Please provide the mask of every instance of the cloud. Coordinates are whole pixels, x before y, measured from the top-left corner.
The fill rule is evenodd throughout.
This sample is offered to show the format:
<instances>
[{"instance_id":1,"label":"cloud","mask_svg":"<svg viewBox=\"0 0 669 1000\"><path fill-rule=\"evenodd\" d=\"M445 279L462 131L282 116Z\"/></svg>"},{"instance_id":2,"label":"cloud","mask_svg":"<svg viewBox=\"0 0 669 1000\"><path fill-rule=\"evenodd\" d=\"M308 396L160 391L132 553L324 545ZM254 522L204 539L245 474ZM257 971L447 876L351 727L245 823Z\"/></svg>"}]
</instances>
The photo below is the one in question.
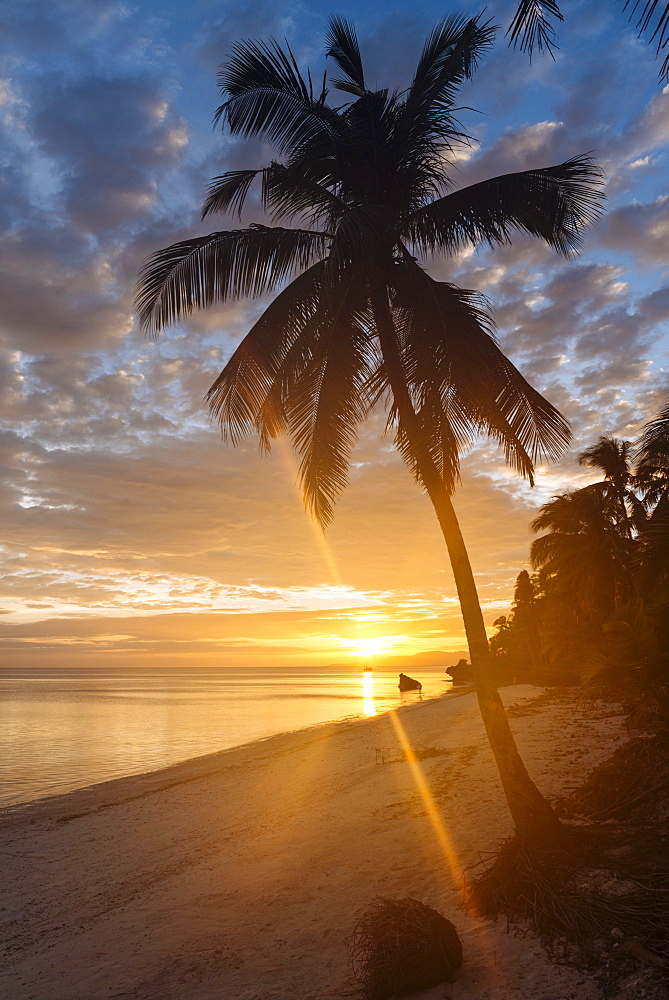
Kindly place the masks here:
<instances>
[{"instance_id":1,"label":"cloud","mask_svg":"<svg viewBox=\"0 0 669 1000\"><path fill-rule=\"evenodd\" d=\"M31 111L26 123L42 156L48 157L59 180L59 204L66 218L81 231L104 237L105 232L132 223L138 224L152 207L158 195L157 176L177 164L188 142L188 129L184 120L174 115L164 89L156 78L144 74L110 80L100 76L90 76L72 82L58 75L42 77L28 89Z\"/></svg>"},{"instance_id":2,"label":"cloud","mask_svg":"<svg viewBox=\"0 0 669 1000\"><path fill-rule=\"evenodd\" d=\"M601 240L603 246L625 254L633 255L636 264L645 264L665 269L667 261L667 244L669 237L669 196L661 195L652 201L631 203L609 213L602 223Z\"/></svg>"},{"instance_id":3,"label":"cloud","mask_svg":"<svg viewBox=\"0 0 669 1000\"><path fill-rule=\"evenodd\" d=\"M156 19L130 14L122 4L104 2L44 3L33 1L3 5L6 34L0 48L0 63L8 74L0 102L0 137L4 151L0 182L2 188L0 294L3 303L0 343L27 352L96 348L120 341L132 328L131 292L122 257L140 227L150 226L160 206L160 195L187 152L188 132L184 119L173 110L171 74L157 71L157 47L147 42L146 28L156 28Z\"/></svg>"},{"instance_id":4,"label":"cloud","mask_svg":"<svg viewBox=\"0 0 669 1000\"><path fill-rule=\"evenodd\" d=\"M156 249L196 234L240 224L234 219L197 220L208 178L227 169L263 165L276 153L261 142L211 134L216 68L237 38L288 35L301 64L323 66L322 35L328 9L296 2L280 8L262 0L234 8L214 2L163 7L102 0L4 3L0 64L0 236L2 255L0 270L0 444L4 646L24 663L69 656L125 656L129 662L160 662L172 641L180 662L201 655L252 658L254 641L268 655L304 657L336 636L355 638L355 621L335 607L376 608L389 631L427 642L464 641L446 549L432 508L383 435L384 417L376 413L361 430L348 487L325 537L307 519L296 484L296 462L284 441L263 459L252 439L235 450L224 446L202 403L205 392L265 303L228 303L200 313L153 341L140 337L133 320L132 290L141 261ZM624 30L595 49L599 31L613 31L614 15L603 5L591 5L575 30L565 24L564 45L556 60L527 60L500 41L462 93L462 124L483 142L459 157L455 178L462 185L496 174L555 163L593 148L608 172L609 214L587 234L585 256L565 261L540 241L519 235L511 245L430 264L435 275L487 293L498 322L500 343L523 373L574 422L574 447L558 466L540 472L536 490L510 475L496 447L484 441L463 461L463 484L454 497L489 621L497 616L527 558L530 519L549 493L583 481L574 456L603 432L633 436L666 397L664 325L669 311L666 271L666 196L663 175L669 97L648 85L647 55ZM408 84L427 29L443 12L429 6L418 11L361 9L355 13L373 84ZM242 223L265 219L256 194ZM25 614L32 620L11 633L8 625Z\"/></svg>"}]
</instances>

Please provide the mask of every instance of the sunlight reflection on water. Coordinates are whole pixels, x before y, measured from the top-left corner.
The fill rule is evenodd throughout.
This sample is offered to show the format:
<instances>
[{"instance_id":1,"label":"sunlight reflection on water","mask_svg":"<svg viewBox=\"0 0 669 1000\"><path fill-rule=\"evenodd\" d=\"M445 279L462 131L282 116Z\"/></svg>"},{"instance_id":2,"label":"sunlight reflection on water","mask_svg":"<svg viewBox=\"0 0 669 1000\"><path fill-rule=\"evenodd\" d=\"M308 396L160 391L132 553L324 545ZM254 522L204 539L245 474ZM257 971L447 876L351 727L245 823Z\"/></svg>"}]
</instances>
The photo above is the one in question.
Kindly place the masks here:
<instances>
[{"instance_id":1,"label":"sunlight reflection on water","mask_svg":"<svg viewBox=\"0 0 669 1000\"><path fill-rule=\"evenodd\" d=\"M0 729L4 751L0 763L0 806L64 792L108 779L153 770L187 759L280 733L346 717L371 716L416 699L415 693L401 695L397 688L398 672L325 669L161 669L134 670L98 669L0 671ZM444 694L450 687L442 668L421 668L417 672L427 697Z\"/></svg>"},{"instance_id":2,"label":"sunlight reflection on water","mask_svg":"<svg viewBox=\"0 0 669 1000\"><path fill-rule=\"evenodd\" d=\"M374 702L374 688L373 675L371 671L365 671L363 674L363 709L366 716L371 717L377 714Z\"/></svg>"}]
</instances>

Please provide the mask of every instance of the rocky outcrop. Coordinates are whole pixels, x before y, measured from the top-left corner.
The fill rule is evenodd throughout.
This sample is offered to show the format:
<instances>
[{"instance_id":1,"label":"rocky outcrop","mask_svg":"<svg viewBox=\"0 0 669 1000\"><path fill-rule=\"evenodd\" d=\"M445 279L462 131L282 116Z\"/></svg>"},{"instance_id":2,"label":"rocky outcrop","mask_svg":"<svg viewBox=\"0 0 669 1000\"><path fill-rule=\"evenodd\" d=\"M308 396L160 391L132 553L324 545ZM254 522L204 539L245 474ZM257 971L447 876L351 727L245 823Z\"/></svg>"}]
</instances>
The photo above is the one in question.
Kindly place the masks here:
<instances>
[{"instance_id":1,"label":"rocky outcrop","mask_svg":"<svg viewBox=\"0 0 669 1000\"><path fill-rule=\"evenodd\" d=\"M447 667L446 673L451 676L454 683L469 683L473 682L473 677L471 665L465 659L460 659L456 665Z\"/></svg>"},{"instance_id":2,"label":"rocky outcrop","mask_svg":"<svg viewBox=\"0 0 669 1000\"><path fill-rule=\"evenodd\" d=\"M422 684L414 679L403 673L399 673L399 687L400 691L422 690Z\"/></svg>"}]
</instances>

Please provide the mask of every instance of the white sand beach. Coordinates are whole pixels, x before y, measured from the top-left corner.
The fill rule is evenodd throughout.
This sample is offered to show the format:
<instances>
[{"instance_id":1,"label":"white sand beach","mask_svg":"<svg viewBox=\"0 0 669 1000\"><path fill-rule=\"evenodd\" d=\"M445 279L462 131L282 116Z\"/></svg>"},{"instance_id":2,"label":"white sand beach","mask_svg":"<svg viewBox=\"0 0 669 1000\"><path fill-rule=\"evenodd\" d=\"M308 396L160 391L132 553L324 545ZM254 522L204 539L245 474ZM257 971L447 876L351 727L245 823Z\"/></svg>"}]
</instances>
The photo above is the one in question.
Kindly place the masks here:
<instances>
[{"instance_id":1,"label":"white sand beach","mask_svg":"<svg viewBox=\"0 0 669 1000\"><path fill-rule=\"evenodd\" d=\"M594 981L567 967L550 964L537 940L500 922L481 922L461 907L460 873L511 833L511 824L473 693L428 701L398 710L395 725L390 715L325 725L200 758L149 774L124 778L0 813L0 854L2 869L0 997L10 1000L119 1000L317 1000L354 995L355 985L348 966L347 943L356 911L376 896L413 896L438 909L456 925L463 941L464 965L456 981L421 994L427 1000L603 1000ZM522 708L511 720L521 753L540 788L550 797L567 792L626 738L621 717L609 710L587 711L568 699L542 700L542 689L519 685L502 691L505 704ZM420 762L420 773L407 762L377 763L376 749L399 750L402 728L414 747L439 747L447 752Z\"/></svg>"}]
</instances>

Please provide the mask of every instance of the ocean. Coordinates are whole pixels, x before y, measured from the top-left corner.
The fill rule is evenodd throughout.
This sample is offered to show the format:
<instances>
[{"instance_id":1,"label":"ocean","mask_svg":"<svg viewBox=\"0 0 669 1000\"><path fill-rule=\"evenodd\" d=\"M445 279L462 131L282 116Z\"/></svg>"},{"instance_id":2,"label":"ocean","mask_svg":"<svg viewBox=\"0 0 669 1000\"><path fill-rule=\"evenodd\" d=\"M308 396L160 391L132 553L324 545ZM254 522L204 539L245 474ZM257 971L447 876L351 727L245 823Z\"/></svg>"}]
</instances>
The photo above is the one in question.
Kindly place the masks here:
<instances>
[{"instance_id":1,"label":"ocean","mask_svg":"<svg viewBox=\"0 0 669 1000\"><path fill-rule=\"evenodd\" d=\"M408 671L423 684L422 694L398 692L398 671L375 670L365 674L358 668L294 668L50 669L13 670L0 667L0 807L66 792L110 779L156 770L186 759L237 746L278 734L345 718L371 716L419 699L445 694L452 686L441 667L423 667Z\"/></svg>"}]
</instances>

